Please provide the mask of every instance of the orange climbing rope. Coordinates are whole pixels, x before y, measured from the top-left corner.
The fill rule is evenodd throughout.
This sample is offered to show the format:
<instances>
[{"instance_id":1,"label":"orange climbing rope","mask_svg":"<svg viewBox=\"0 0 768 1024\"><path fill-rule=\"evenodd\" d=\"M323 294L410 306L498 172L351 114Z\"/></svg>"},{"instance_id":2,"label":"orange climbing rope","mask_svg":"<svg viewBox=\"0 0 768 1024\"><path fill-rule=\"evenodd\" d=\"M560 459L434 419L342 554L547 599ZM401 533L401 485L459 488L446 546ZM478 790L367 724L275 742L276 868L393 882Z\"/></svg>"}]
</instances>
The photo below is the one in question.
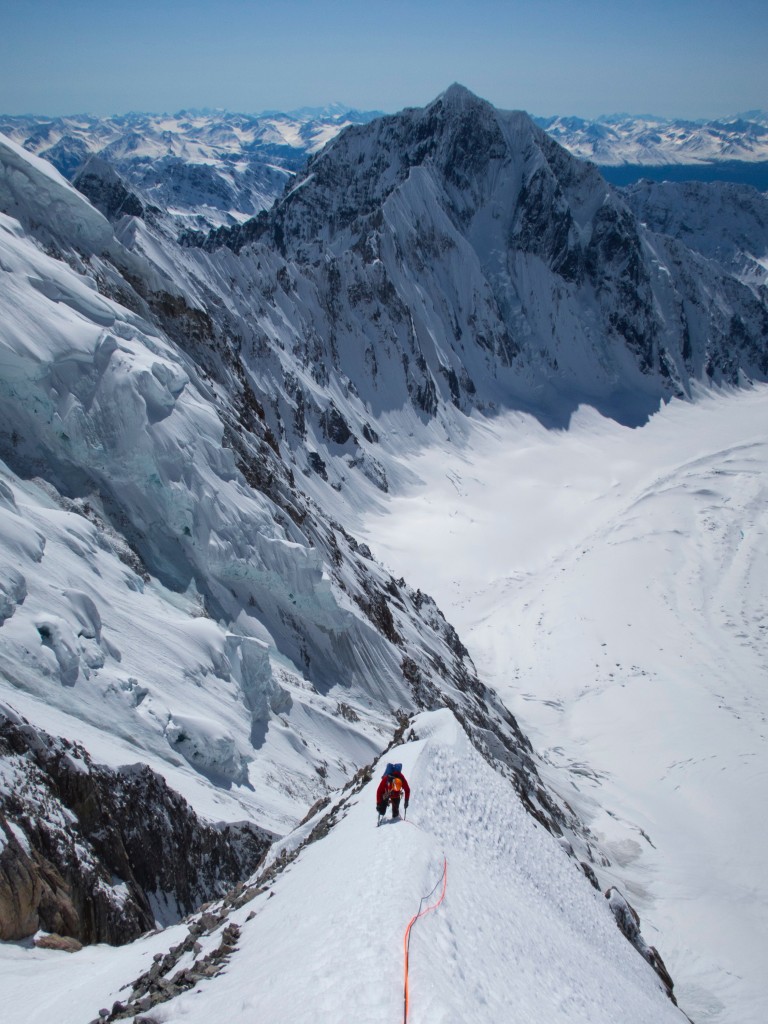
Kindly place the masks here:
<instances>
[{"instance_id":1,"label":"orange climbing rope","mask_svg":"<svg viewBox=\"0 0 768 1024\"><path fill-rule=\"evenodd\" d=\"M418 920L429 912L439 907L445 897L447 882L447 860L444 856L442 875L431 891L426 896L422 897L419 911L412 917L407 926L404 937L404 1005L403 1024L407 1024L409 1004L409 949L411 929ZM439 899L434 903L422 909L421 904L428 900L439 886L442 880L442 890Z\"/></svg>"}]
</instances>

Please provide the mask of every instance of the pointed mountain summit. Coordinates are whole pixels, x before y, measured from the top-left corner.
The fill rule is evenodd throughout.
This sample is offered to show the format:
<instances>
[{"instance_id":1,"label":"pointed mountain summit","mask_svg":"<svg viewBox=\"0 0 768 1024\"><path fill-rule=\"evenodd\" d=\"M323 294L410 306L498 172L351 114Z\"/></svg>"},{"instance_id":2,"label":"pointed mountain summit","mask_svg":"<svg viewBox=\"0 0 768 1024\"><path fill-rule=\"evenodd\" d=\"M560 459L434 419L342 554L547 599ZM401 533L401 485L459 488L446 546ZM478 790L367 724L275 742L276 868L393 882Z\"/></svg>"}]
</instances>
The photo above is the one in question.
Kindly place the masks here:
<instances>
[{"instance_id":1,"label":"pointed mountain summit","mask_svg":"<svg viewBox=\"0 0 768 1024\"><path fill-rule=\"evenodd\" d=\"M327 214L337 208L334 226L344 227L353 211L361 213L383 201L409 178L414 168L425 168L439 189L449 189L458 207L467 205L460 193L466 190L477 193L478 204L488 197L481 194L482 179L488 168L503 162L519 163L521 157L547 143L546 137L523 112L501 113L461 85L453 85L425 108L408 108L399 114L384 117L366 125L349 127L308 163L306 176L301 176L275 210L288 239L294 233L305 239L322 230L321 218L310 215L308 223L298 223L302 215L293 216L293 210L309 208L317 201L319 214Z\"/></svg>"},{"instance_id":2,"label":"pointed mountain summit","mask_svg":"<svg viewBox=\"0 0 768 1024\"><path fill-rule=\"evenodd\" d=\"M434 102L442 102L447 105L453 104L458 105L464 105L474 103L480 103L490 106L490 104L480 98L465 86L458 82L454 82L445 90L440 94Z\"/></svg>"},{"instance_id":3,"label":"pointed mountain summit","mask_svg":"<svg viewBox=\"0 0 768 1024\"><path fill-rule=\"evenodd\" d=\"M210 252L225 245L257 265L255 272L265 291L284 290L283 311L305 294L292 316L279 315L282 323L303 323L296 345L305 345L309 318L315 368L324 378L341 371L375 413L409 403L431 418L448 404L467 410L535 406L560 421L582 402L627 422L641 422L664 398L689 395L692 380L738 383L742 376L764 379L768 371L768 315L762 295L722 266L645 227L594 166L570 155L522 112L499 111L460 85L453 85L428 105L347 128L313 158L269 213L236 228L211 233L202 243Z\"/></svg>"}]
</instances>

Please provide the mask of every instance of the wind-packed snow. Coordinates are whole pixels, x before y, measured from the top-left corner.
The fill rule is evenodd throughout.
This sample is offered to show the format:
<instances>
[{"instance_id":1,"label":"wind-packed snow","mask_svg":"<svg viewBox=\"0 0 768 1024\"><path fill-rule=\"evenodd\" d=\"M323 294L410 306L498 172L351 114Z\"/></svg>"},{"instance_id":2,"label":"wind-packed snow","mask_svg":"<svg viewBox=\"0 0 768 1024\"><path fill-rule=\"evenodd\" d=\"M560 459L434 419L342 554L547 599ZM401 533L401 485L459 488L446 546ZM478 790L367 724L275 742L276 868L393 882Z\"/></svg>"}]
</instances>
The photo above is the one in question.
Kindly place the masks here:
<instances>
[{"instance_id":1,"label":"wind-packed snow","mask_svg":"<svg viewBox=\"0 0 768 1024\"><path fill-rule=\"evenodd\" d=\"M768 659L768 388L759 386L748 392L703 395L692 405L672 401L640 429L628 430L585 409L574 416L568 431L547 431L531 418L515 415L477 424L460 450L437 444L406 463L420 481L365 521L369 544L396 571L403 570L435 597L459 630L484 678L491 681L514 711L551 767L545 774L587 819L612 863L597 871L603 886L617 879L641 913L651 941L658 945L673 975L680 1004L697 1023L739 1024L761 1021L768 1001L768 884L764 875L768 830L764 813L768 768L766 675Z\"/></svg>"},{"instance_id":2,"label":"wind-packed snow","mask_svg":"<svg viewBox=\"0 0 768 1024\"><path fill-rule=\"evenodd\" d=\"M54 1019L62 1024L82 1024L96 1017L105 1004L98 1000L111 996L110 1008L115 1000L126 997L121 986L151 966L153 954L168 943L180 940L186 933L185 925L177 925L163 931L161 944L157 935L151 935L118 949L104 944L87 946L75 955L67 952L32 948L32 943L0 943L0 988L3 998L3 1019L6 1024L47 1024Z\"/></svg>"},{"instance_id":3,"label":"wind-packed snow","mask_svg":"<svg viewBox=\"0 0 768 1024\"><path fill-rule=\"evenodd\" d=\"M335 1020L374 1024L403 1020L403 935L422 898L439 883L447 860L447 887L443 904L414 925L410 947L410 1024L500 1024L616 1024L674 1024L685 1019L668 999L652 969L621 935L605 898L593 888L551 835L531 820L509 786L479 757L450 711L419 715L412 726L418 739L391 750L385 758L401 761L413 791L407 819L376 827L374 796L384 759L368 785L351 800L340 823L323 839L309 846L266 892L231 915L243 931L224 974L152 1010L152 1019L165 1024L204 1024L221 1019L235 1023L257 1020L304 1024ZM71 987L79 992L76 1009L65 999L56 1013L58 1024L80 1024L120 996L114 965L123 964L126 983L146 950L164 951L175 937L163 935L143 940L103 961L95 950L69 960ZM41 996L31 1005L18 971L18 953L0 948L0 976L7 994L5 1024L44 1024L51 1010L44 991L57 976L63 955L34 953L34 967Z\"/></svg>"}]
</instances>

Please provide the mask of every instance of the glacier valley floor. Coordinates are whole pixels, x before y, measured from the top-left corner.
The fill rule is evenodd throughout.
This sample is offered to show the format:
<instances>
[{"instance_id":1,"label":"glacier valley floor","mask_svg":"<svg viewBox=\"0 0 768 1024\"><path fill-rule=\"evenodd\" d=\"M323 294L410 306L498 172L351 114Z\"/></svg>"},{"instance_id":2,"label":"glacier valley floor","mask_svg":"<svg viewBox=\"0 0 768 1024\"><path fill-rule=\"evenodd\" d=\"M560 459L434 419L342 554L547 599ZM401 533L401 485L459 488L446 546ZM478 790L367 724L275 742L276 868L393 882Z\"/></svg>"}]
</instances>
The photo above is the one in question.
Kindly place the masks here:
<instances>
[{"instance_id":1,"label":"glacier valley floor","mask_svg":"<svg viewBox=\"0 0 768 1024\"><path fill-rule=\"evenodd\" d=\"M627 429L582 407L566 431L547 431L531 418L515 414L477 423L460 449L441 441L405 461L416 482L363 519L363 534L379 557L435 597L465 641L480 673L512 708L546 762L545 773L590 824L608 858L600 881L622 884L641 914L648 939L659 947L675 980L680 1006L698 1023L738 1024L759 1019L768 999L765 854L768 831L762 809L768 775L766 670L768 662L768 388L760 385L749 392L702 394L693 404L672 402L640 429Z\"/></svg>"}]
</instances>

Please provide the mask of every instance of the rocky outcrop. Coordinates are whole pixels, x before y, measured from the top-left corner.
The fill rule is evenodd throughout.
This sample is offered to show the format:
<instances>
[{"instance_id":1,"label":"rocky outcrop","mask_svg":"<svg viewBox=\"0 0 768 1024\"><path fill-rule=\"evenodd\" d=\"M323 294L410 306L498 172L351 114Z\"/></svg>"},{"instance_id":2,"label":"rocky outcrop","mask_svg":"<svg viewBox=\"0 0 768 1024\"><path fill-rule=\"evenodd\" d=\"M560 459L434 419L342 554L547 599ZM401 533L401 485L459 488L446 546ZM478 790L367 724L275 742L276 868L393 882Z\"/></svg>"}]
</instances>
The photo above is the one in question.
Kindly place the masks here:
<instances>
[{"instance_id":1,"label":"rocky outcrop","mask_svg":"<svg viewBox=\"0 0 768 1024\"><path fill-rule=\"evenodd\" d=\"M111 221L115 221L124 216L144 217L145 211L143 205L134 192L128 190L123 182L111 166L98 158L94 157L90 159L75 177L73 183L82 194Z\"/></svg>"},{"instance_id":2,"label":"rocky outcrop","mask_svg":"<svg viewBox=\"0 0 768 1024\"><path fill-rule=\"evenodd\" d=\"M677 1005L677 1001L673 993L674 983L661 956L656 948L647 944L642 936L640 928L640 919L638 913L626 900L618 889L612 887L607 890L605 894L612 912L619 928L628 940L651 966L659 977L670 999Z\"/></svg>"},{"instance_id":3,"label":"rocky outcrop","mask_svg":"<svg viewBox=\"0 0 768 1024\"><path fill-rule=\"evenodd\" d=\"M252 824L217 827L202 821L160 776L143 764L115 769L95 764L81 745L49 736L7 709L0 711L0 769L5 784L0 795L0 940L21 939L41 929L84 942L122 944L155 927L158 918L164 923L190 912L206 900L219 895L253 871L273 838Z\"/></svg>"},{"instance_id":4,"label":"rocky outcrop","mask_svg":"<svg viewBox=\"0 0 768 1024\"><path fill-rule=\"evenodd\" d=\"M35 937L34 944L37 948L48 949L72 953L80 951L83 947L79 941L69 936L62 936L55 933L41 933Z\"/></svg>"},{"instance_id":5,"label":"rocky outcrop","mask_svg":"<svg viewBox=\"0 0 768 1024\"><path fill-rule=\"evenodd\" d=\"M229 908L239 906L265 891L263 887L253 886L242 894L229 896L222 904L212 908L208 904L201 914L190 921L187 936L179 943L171 947L166 954L155 954L152 966L131 983L129 997L114 1003L111 1008L102 1008L92 1024L99 1024L129 1018L149 1024L155 1017L137 1016L195 987L200 981L212 979L221 973L236 950L241 930L238 924L228 921ZM217 944L207 952L203 952L201 939L216 934ZM187 961L185 966L179 966L181 960Z\"/></svg>"}]
</instances>

